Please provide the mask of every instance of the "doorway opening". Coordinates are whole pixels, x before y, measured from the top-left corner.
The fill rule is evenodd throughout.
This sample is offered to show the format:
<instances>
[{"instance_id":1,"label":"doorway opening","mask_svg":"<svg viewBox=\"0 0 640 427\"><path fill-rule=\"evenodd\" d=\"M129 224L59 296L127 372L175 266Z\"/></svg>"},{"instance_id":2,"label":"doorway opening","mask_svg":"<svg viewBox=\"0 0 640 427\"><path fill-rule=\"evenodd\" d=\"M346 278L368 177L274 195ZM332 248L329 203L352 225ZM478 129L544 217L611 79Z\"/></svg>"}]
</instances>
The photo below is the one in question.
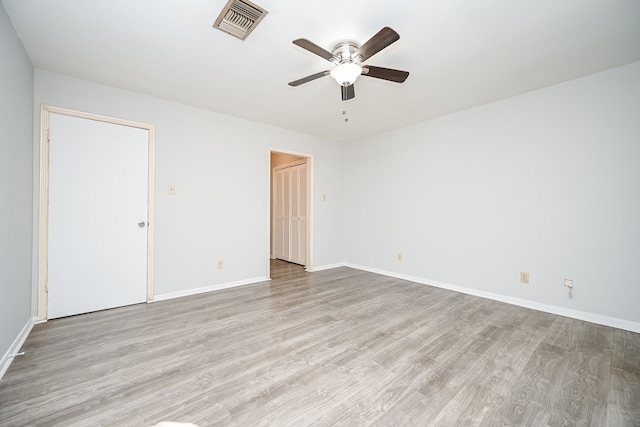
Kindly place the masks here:
<instances>
[{"instance_id":1,"label":"doorway opening","mask_svg":"<svg viewBox=\"0 0 640 427\"><path fill-rule=\"evenodd\" d=\"M271 277L273 260L283 261L292 264L292 268L299 266L311 272L313 266L312 223L313 157L307 154L275 149L269 149L269 195L269 248L268 277Z\"/></svg>"}]
</instances>

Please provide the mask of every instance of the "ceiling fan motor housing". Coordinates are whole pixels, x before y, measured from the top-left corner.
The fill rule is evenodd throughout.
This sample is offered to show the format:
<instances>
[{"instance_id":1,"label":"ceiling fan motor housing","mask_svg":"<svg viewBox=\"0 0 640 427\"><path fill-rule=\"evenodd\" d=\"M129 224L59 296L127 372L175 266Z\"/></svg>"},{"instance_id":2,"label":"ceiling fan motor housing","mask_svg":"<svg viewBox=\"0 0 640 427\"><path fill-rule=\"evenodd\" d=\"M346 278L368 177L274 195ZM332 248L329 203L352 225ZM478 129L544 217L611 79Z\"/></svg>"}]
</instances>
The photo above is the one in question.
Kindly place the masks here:
<instances>
[{"instance_id":1,"label":"ceiling fan motor housing","mask_svg":"<svg viewBox=\"0 0 640 427\"><path fill-rule=\"evenodd\" d=\"M356 62L357 58L353 57L353 54L360 48L359 44L353 41L347 41L342 41L336 44L333 49L332 53L335 57L339 59L339 63L349 63Z\"/></svg>"}]
</instances>

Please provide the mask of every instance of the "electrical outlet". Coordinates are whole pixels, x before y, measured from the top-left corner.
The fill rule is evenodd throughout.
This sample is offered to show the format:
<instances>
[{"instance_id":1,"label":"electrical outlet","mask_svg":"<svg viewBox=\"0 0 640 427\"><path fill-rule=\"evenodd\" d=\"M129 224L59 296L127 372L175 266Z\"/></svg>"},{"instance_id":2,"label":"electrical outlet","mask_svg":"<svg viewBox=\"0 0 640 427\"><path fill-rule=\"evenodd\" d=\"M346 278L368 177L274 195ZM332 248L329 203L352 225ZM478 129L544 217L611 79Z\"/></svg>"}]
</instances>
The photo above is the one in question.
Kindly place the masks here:
<instances>
[{"instance_id":1,"label":"electrical outlet","mask_svg":"<svg viewBox=\"0 0 640 427\"><path fill-rule=\"evenodd\" d=\"M224 264L223 260L218 260L217 263L217 267L218 269L222 269L224 268Z\"/></svg>"},{"instance_id":2,"label":"electrical outlet","mask_svg":"<svg viewBox=\"0 0 640 427\"><path fill-rule=\"evenodd\" d=\"M564 286L569 288L569 297L572 298L573 298L573 280L571 279L564 279Z\"/></svg>"},{"instance_id":3,"label":"electrical outlet","mask_svg":"<svg viewBox=\"0 0 640 427\"><path fill-rule=\"evenodd\" d=\"M521 274L520 279L521 283L525 283L525 284L529 283L529 278L530 280L529 273L527 272L521 272Z\"/></svg>"},{"instance_id":4,"label":"electrical outlet","mask_svg":"<svg viewBox=\"0 0 640 427\"><path fill-rule=\"evenodd\" d=\"M398 253L397 255L397 259L398 261L402 261L403 256L402 253Z\"/></svg>"}]
</instances>

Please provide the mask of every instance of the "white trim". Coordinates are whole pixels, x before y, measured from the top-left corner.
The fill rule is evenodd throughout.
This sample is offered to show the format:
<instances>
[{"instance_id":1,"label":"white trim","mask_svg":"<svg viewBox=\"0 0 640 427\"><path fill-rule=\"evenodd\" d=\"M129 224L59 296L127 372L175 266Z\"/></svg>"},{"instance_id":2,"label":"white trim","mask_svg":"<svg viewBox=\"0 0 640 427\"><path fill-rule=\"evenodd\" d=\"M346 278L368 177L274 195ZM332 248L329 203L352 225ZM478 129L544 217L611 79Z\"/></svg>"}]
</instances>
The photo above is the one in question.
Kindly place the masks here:
<instances>
[{"instance_id":1,"label":"white trim","mask_svg":"<svg viewBox=\"0 0 640 427\"><path fill-rule=\"evenodd\" d=\"M274 254L272 247L272 225L273 209L272 204L273 190L274 182L273 184L272 157L272 150L268 147L267 154L268 152L267 169L268 177L266 181L267 193L267 199L266 232L267 252L266 273L266 277L271 277L271 264L270 260Z\"/></svg>"},{"instance_id":2,"label":"white trim","mask_svg":"<svg viewBox=\"0 0 640 427\"><path fill-rule=\"evenodd\" d=\"M154 125L58 107L42 104L40 118L41 122L40 131L40 167L38 227L38 266L37 319L46 320L48 316L47 310L48 306L47 281L48 277L48 228L49 194L49 129L50 113L58 114L148 130L148 198L147 220L148 224L147 235L147 272L146 295L147 302L153 301L154 294L154 238L155 230L154 209L155 155L155 129Z\"/></svg>"},{"instance_id":3,"label":"white trim","mask_svg":"<svg viewBox=\"0 0 640 427\"><path fill-rule=\"evenodd\" d=\"M246 279L238 281L219 284L203 287L168 293L156 295L152 302L156 302L166 300L188 296L210 292L225 289L248 285L271 280L269 277L257 277L256 278Z\"/></svg>"},{"instance_id":4,"label":"white trim","mask_svg":"<svg viewBox=\"0 0 640 427\"><path fill-rule=\"evenodd\" d=\"M154 271L155 249L155 170L155 125L148 125L148 154L148 190L147 197L148 201L147 212L147 302L153 301L154 297Z\"/></svg>"},{"instance_id":5,"label":"white trim","mask_svg":"<svg viewBox=\"0 0 640 427\"><path fill-rule=\"evenodd\" d=\"M48 217L49 187L48 183L49 171L49 113L45 106L41 106L40 147L39 186L38 236L38 268L37 275L38 279L37 288L37 319L46 319L48 303L47 294L48 262Z\"/></svg>"},{"instance_id":6,"label":"white trim","mask_svg":"<svg viewBox=\"0 0 640 427\"><path fill-rule=\"evenodd\" d=\"M307 268L306 269L307 272L317 272L319 271L332 269L347 266L347 264L343 262L341 263L331 264L327 265L319 266L314 267L313 269Z\"/></svg>"},{"instance_id":7,"label":"white trim","mask_svg":"<svg viewBox=\"0 0 640 427\"><path fill-rule=\"evenodd\" d=\"M36 317L31 317L5 353L0 361L0 381L8 369L13 360L15 356L19 351L23 345L36 322Z\"/></svg>"},{"instance_id":8,"label":"white trim","mask_svg":"<svg viewBox=\"0 0 640 427\"><path fill-rule=\"evenodd\" d=\"M314 189L314 157L308 154L307 159L306 173L307 185L307 199L308 203L307 210L307 225L306 258L305 267L313 271L314 267Z\"/></svg>"},{"instance_id":9,"label":"white trim","mask_svg":"<svg viewBox=\"0 0 640 427\"><path fill-rule=\"evenodd\" d=\"M430 280L419 277L348 263L345 263L345 266L356 269L409 281L416 283L440 288L488 299L535 310L602 325L627 330L633 332L640 333L640 323L622 319L610 317L593 313L570 309L502 295L449 284Z\"/></svg>"}]
</instances>

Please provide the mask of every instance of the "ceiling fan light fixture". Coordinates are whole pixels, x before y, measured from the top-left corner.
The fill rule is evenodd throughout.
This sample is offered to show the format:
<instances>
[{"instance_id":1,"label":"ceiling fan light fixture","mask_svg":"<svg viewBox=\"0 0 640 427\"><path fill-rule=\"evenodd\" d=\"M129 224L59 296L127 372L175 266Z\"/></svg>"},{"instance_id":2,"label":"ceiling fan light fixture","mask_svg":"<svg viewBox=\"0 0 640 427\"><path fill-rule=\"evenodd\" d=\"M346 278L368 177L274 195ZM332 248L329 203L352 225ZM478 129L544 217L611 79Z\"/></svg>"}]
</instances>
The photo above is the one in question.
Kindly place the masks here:
<instances>
[{"instance_id":1,"label":"ceiling fan light fixture","mask_svg":"<svg viewBox=\"0 0 640 427\"><path fill-rule=\"evenodd\" d=\"M343 86L347 86L353 84L356 80L358 76L362 73L362 67L355 63L341 63L334 68L330 73L331 77L335 79L339 85Z\"/></svg>"},{"instance_id":2,"label":"ceiling fan light fixture","mask_svg":"<svg viewBox=\"0 0 640 427\"><path fill-rule=\"evenodd\" d=\"M395 42L401 37L391 27L385 27L362 45L354 41L344 40L336 44L331 52L306 39L302 38L293 40L293 44L302 48L334 64L333 69L322 71L288 83L289 86L295 87L328 75L332 76L340 86L342 101L347 101L355 97L354 84L359 75L385 80L397 83L404 83L410 72L362 64L371 57Z\"/></svg>"}]
</instances>

